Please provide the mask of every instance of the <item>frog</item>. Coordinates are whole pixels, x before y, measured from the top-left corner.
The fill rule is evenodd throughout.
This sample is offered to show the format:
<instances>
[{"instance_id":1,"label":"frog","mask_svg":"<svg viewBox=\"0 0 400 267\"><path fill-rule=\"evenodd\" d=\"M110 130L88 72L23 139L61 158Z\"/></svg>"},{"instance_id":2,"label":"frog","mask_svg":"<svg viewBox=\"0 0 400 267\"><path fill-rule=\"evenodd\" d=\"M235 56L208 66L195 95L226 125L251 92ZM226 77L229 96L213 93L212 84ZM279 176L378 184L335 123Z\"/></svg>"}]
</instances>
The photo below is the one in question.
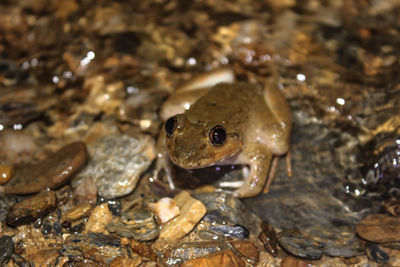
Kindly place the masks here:
<instances>
[{"instance_id":1,"label":"frog","mask_svg":"<svg viewBox=\"0 0 400 267\"><path fill-rule=\"evenodd\" d=\"M268 192L276 170L276 159L288 153L292 123L290 107L285 97L274 82L268 82L263 86L258 85L247 82L237 82L232 79L233 72L219 80L221 73L226 74L227 70L208 75L214 77L214 84L205 83L208 86L199 86L195 88L189 86L172 94L162 108L167 114L170 109L178 114L163 115L168 118L162 128L158 144L165 149L158 155L165 164L165 156L174 164L185 169L195 169L218 165L241 165L248 166L250 170L241 187L232 192L235 197L242 198L254 197L262 192ZM166 168L167 176L171 176L170 169ZM181 103L179 109L171 104ZM183 98L178 101L174 100L179 97ZM169 185L173 186L171 180Z\"/></svg>"}]
</instances>

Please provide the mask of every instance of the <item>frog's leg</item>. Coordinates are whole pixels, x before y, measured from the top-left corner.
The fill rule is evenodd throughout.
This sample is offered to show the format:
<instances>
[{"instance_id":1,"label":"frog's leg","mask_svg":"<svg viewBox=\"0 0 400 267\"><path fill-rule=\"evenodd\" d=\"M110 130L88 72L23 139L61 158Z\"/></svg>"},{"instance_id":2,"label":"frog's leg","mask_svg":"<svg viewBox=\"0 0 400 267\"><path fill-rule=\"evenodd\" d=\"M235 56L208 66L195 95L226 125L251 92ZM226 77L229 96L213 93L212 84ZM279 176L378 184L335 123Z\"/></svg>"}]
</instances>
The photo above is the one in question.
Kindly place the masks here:
<instances>
[{"instance_id":1,"label":"frog's leg","mask_svg":"<svg viewBox=\"0 0 400 267\"><path fill-rule=\"evenodd\" d=\"M155 179L159 179L159 175L161 170L164 169L166 176L168 184L171 190L175 189L175 186L173 182L172 175L172 164L168 157L168 156L165 150L165 141L166 133L164 128L163 126L158 137L156 147L157 158L156 159L156 165L153 174L153 178Z\"/></svg>"},{"instance_id":2,"label":"frog's leg","mask_svg":"<svg viewBox=\"0 0 400 267\"><path fill-rule=\"evenodd\" d=\"M249 176L245 180L243 186L234 192L234 196L242 198L254 196L258 194L262 191L267 180L268 175L271 163L272 155L268 148L264 145L255 143L247 144L245 149L237 159L234 164L245 164L250 166L250 172Z\"/></svg>"},{"instance_id":3,"label":"frog's leg","mask_svg":"<svg viewBox=\"0 0 400 267\"><path fill-rule=\"evenodd\" d=\"M279 155L283 155L288 151L289 147L290 135L292 124L291 116L291 112L290 108L286 99L277 87L275 83L270 81L267 84L264 90L264 98L270 110L274 115L277 121L276 127L270 130L276 131L270 134L274 134L279 130L279 136L282 141L274 144L274 146L270 147L273 154Z\"/></svg>"}]
</instances>

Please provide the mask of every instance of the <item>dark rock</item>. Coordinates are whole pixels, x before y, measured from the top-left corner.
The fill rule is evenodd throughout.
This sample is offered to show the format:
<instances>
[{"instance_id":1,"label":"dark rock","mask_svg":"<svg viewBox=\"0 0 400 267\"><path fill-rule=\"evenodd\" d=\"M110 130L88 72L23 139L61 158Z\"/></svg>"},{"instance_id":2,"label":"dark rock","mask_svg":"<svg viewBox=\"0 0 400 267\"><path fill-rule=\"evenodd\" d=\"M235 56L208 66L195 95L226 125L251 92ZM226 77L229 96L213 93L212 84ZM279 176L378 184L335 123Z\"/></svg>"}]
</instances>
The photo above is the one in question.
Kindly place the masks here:
<instances>
[{"instance_id":1,"label":"dark rock","mask_svg":"<svg viewBox=\"0 0 400 267\"><path fill-rule=\"evenodd\" d=\"M264 221L262 222L261 223L261 227L262 231L259 236L259 239L263 242L265 250L275 257L278 255L277 240L277 236L275 231L273 227L266 222Z\"/></svg>"},{"instance_id":2,"label":"dark rock","mask_svg":"<svg viewBox=\"0 0 400 267\"><path fill-rule=\"evenodd\" d=\"M15 252L12 256L13 262L20 267L32 267L36 265L32 264L24 258L16 253Z\"/></svg>"},{"instance_id":3,"label":"dark rock","mask_svg":"<svg viewBox=\"0 0 400 267\"><path fill-rule=\"evenodd\" d=\"M64 242L63 247L61 251L62 255L69 257L70 259L74 259L78 261L82 256L82 255L91 251L98 251L98 255L101 255L101 259L107 262L111 262L115 257L122 255L121 244L121 240L117 237L102 234L98 233L91 233L89 234L77 234L69 236Z\"/></svg>"},{"instance_id":4,"label":"dark rock","mask_svg":"<svg viewBox=\"0 0 400 267\"><path fill-rule=\"evenodd\" d=\"M368 243L366 246L365 250L368 257L370 259L376 262L380 263L384 263L389 261L390 259L389 254L382 249L378 244Z\"/></svg>"},{"instance_id":5,"label":"dark rock","mask_svg":"<svg viewBox=\"0 0 400 267\"><path fill-rule=\"evenodd\" d=\"M13 243L12 237L4 235L0 237L0 266L4 266L7 264L11 257L14 252L15 246L14 241Z\"/></svg>"},{"instance_id":6,"label":"dark rock","mask_svg":"<svg viewBox=\"0 0 400 267\"><path fill-rule=\"evenodd\" d=\"M0 124L1 124L7 127L11 127L16 124L24 125L33 120L37 119L41 115L37 107L34 103L25 102L14 102L12 103L8 103L0 104Z\"/></svg>"},{"instance_id":7,"label":"dark rock","mask_svg":"<svg viewBox=\"0 0 400 267\"><path fill-rule=\"evenodd\" d=\"M44 191L32 197L15 204L7 216L6 221L10 226L18 226L26 224L33 222L37 219L45 216L51 212L56 209L57 205L56 197L56 193L53 191Z\"/></svg>"},{"instance_id":8,"label":"dark rock","mask_svg":"<svg viewBox=\"0 0 400 267\"><path fill-rule=\"evenodd\" d=\"M86 163L88 157L85 144L81 142L75 142L65 146L42 161L36 164L33 164L17 167L13 179L5 185L5 192L11 194L29 194L39 192L47 188L57 188L65 184L71 179L73 174L80 170Z\"/></svg>"},{"instance_id":9,"label":"dark rock","mask_svg":"<svg viewBox=\"0 0 400 267\"><path fill-rule=\"evenodd\" d=\"M121 216L121 212L122 208L121 203L119 200L109 200L108 202L107 200L108 207L114 216Z\"/></svg>"},{"instance_id":10,"label":"dark rock","mask_svg":"<svg viewBox=\"0 0 400 267\"><path fill-rule=\"evenodd\" d=\"M287 231L283 231L278 235L278 239L279 243L284 250L293 255L305 259L314 260L318 260L322 258L324 245L320 243L315 241L313 241L308 239L299 233L295 232Z\"/></svg>"},{"instance_id":11,"label":"dark rock","mask_svg":"<svg viewBox=\"0 0 400 267\"><path fill-rule=\"evenodd\" d=\"M221 234L225 236L225 237L229 237L239 239L245 239L249 237L249 231L243 227L239 225L232 226L226 225L217 225L213 226L210 226L209 229L210 230Z\"/></svg>"}]
</instances>

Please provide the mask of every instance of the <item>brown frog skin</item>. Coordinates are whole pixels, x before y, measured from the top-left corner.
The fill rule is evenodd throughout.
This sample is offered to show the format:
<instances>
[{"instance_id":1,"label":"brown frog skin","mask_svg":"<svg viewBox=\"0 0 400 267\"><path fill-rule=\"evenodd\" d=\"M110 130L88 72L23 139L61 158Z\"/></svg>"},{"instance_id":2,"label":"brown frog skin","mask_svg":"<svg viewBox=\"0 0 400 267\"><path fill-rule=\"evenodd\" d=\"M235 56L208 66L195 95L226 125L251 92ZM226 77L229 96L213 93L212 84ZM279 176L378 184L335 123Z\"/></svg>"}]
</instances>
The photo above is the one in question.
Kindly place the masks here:
<instances>
[{"instance_id":1,"label":"brown frog skin","mask_svg":"<svg viewBox=\"0 0 400 267\"><path fill-rule=\"evenodd\" d=\"M286 100L278 89L270 84L266 89L247 83L219 83L200 96L184 113L176 115L167 120L160 139L164 141L166 153L173 163L183 168L190 169L200 168L214 165L237 164L242 164L250 166L250 172L243 185L234 192L234 196L242 198L255 196L261 192L267 182L267 189L273 176L268 177L273 156L281 156L288 152L291 127L291 120L290 109ZM168 169L166 175L170 175Z\"/></svg>"}]
</instances>

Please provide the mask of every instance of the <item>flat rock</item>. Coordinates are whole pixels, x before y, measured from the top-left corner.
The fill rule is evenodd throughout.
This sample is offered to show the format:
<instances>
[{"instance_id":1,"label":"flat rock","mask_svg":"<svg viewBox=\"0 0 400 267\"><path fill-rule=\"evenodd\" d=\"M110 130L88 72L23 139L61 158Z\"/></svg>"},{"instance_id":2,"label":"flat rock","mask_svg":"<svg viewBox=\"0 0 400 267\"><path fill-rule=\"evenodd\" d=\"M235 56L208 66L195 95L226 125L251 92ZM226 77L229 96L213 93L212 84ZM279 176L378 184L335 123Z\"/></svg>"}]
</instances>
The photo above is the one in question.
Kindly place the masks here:
<instances>
[{"instance_id":1,"label":"flat rock","mask_svg":"<svg viewBox=\"0 0 400 267\"><path fill-rule=\"evenodd\" d=\"M189 193L185 191L181 191L174 199L181 212L180 215L163 225L160 234L160 238L165 239L172 241L176 240L184 236L189 233L202 218L206 213L206 208L204 204L200 201L191 197Z\"/></svg>"},{"instance_id":2,"label":"flat rock","mask_svg":"<svg viewBox=\"0 0 400 267\"><path fill-rule=\"evenodd\" d=\"M11 257L14 251L15 245L11 236L4 235L0 237L0 266L4 266L7 264Z\"/></svg>"},{"instance_id":3,"label":"flat rock","mask_svg":"<svg viewBox=\"0 0 400 267\"><path fill-rule=\"evenodd\" d=\"M6 223L12 226L18 226L26 224L33 222L37 219L45 216L54 210L57 206L56 195L55 191L44 191L30 198L24 200L15 204L7 216Z\"/></svg>"},{"instance_id":4,"label":"flat rock","mask_svg":"<svg viewBox=\"0 0 400 267\"><path fill-rule=\"evenodd\" d=\"M71 179L73 174L80 170L86 163L87 157L86 145L82 142L75 142L61 148L60 150L50 155L45 159L36 164L31 164L20 166L15 169L15 175L5 186L5 192L9 194L30 194L39 192L47 188L55 189L67 183Z\"/></svg>"},{"instance_id":5,"label":"flat rock","mask_svg":"<svg viewBox=\"0 0 400 267\"><path fill-rule=\"evenodd\" d=\"M218 252L207 257L202 258L202 257L194 259L180 265L182 267L207 267L211 266L230 267L242 267L246 266L246 264L243 260L238 257L230 250L224 250L219 252Z\"/></svg>"},{"instance_id":6,"label":"flat rock","mask_svg":"<svg viewBox=\"0 0 400 267\"><path fill-rule=\"evenodd\" d=\"M90 177L95 181L98 190L98 194L103 197L110 198L114 198L126 195L133 191L143 172L148 168L155 156L154 140L147 136L141 135L136 138L126 135L121 135L116 134L101 138L88 146L90 158L88 166L73 179L72 185L75 189L83 179Z\"/></svg>"},{"instance_id":7,"label":"flat rock","mask_svg":"<svg viewBox=\"0 0 400 267\"><path fill-rule=\"evenodd\" d=\"M105 231L105 229L106 225L110 223L112 220L112 214L108 207L107 203L102 203L94 208L85 226L86 233L87 232L101 233Z\"/></svg>"},{"instance_id":8,"label":"flat rock","mask_svg":"<svg viewBox=\"0 0 400 267\"><path fill-rule=\"evenodd\" d=\"M391 242L400 241L400 218L387 215L383 214L371 214L359 222L356 227L356 231L359 236L369 241L376 243L386 243Z\"/></svg>"}]
</instances>

